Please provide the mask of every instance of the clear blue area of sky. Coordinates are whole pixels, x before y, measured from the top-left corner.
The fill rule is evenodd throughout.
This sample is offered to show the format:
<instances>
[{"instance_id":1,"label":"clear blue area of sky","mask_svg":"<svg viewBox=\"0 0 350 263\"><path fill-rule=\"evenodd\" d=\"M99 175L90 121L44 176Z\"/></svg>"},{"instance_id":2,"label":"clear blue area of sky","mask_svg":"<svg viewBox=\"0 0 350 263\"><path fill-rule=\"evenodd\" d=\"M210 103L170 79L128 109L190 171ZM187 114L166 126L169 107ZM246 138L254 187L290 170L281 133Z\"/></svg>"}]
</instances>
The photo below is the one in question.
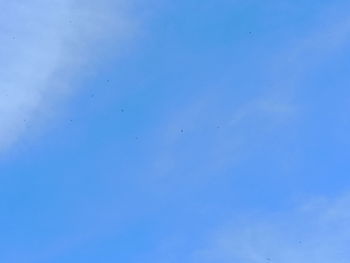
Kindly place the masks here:
<instances>
[{"instance_id":1,"label":"clear blue area of sky","mask_svg":"<svg viewBox=\"0 0 350 263\"><path fill-rule=\"evenodd\" d=\"M105 51L98 60L86 66L87 72L77 77L80 88L62 105L67 108L38 136L25 137L2 158L0 165L0 261L4 263L31 262L59 263L84 262L213 262L196 259L192 253L205 247L212 232L228 222L236 222L256 214L260 216L290 210L304 200L314 196L334 197L349 189L349 112L349 42L342 22L346 17L346 1L224 1L163 0L145 4L137 11L143 19L139 35L124 43L121 52Z\"/></svg>"}]
</instances>

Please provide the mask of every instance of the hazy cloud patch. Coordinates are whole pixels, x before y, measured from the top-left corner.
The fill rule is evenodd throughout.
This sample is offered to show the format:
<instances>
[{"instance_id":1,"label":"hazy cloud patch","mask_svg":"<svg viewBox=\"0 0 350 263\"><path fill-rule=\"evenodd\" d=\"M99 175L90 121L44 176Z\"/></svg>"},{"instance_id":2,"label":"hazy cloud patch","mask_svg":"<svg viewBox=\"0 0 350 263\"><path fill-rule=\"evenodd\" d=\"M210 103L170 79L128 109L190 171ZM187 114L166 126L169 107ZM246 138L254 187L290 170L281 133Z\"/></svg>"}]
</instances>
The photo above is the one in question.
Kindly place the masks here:
<instances>
[{"instance_id":1,"label":"hazy cloud patch","mask_svg":"<svg viewBox=\"0 0 350 263\"><path fill-rule=\"evenodd\" d=\"M243 220L222 227L213 237L209 247L194 253L194 259L204 262L219 262L224 263L228 262L247 263L278 262L282 263L307 262L318 262L322 263L335 262L347 262L350 256L348 245L350 241L350 226L349 222L350 216L348 209L350 202L350 198L348 194L333 200L327 199L317 199L307 202L295 210L272 214L258 215L254 217L248 217Z\"/></svg>"},{"instance_id":2,"label":"hazy cloud patch","mask_svg":"<svg viewBox=\"0 0 350 263\"><path fill-rule=\"evenodd\" d=\"M0 149L4 149L16 141L20 135L28 130L28 124L35 115L46 110L45 106L52 97L65 95L72 87L69 82L75 74L79 74L78 66L90 59L92 54L99 52L99 43L109 38L114 40L124 38L129 32L129 22L127 16L124 1L110 1L90 2L70 0L55 0L51 1L35 0L27 1L22 0L18 1L3 1L0 5L2 12L0 20L0 39L1 43L0 54Z\"/></svg>"}]
</instances>

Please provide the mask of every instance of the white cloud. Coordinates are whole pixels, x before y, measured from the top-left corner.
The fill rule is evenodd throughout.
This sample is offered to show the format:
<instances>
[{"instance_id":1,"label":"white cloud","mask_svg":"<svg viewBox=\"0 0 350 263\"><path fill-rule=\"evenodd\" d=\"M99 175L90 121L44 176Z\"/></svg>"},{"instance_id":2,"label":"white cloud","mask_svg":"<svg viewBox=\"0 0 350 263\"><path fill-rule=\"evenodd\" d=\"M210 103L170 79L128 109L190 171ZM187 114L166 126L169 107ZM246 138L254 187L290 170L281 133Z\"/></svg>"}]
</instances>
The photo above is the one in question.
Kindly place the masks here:
<instances>
[{"instance_id":1,"label":"white cloud","mask_svg":"<svg viewBox=\"0 0 350 263\"><path fill-rule=\"evenodd\" d=\"M48 1L40 0L19 0L17 1L1 1L0 6L2 13L0 21L0 149L4 149L16 141L26 130L28 124L35 115L46 110L47 101L64 94L71 89L69 82L74 74L78 73L78 65L87 61L95 52L100 52L97 44L107 37L114 40L119 39L129 33L128 22L125 12L125 6L123 1L101 1L55 0Z\"/></svg>"},{"instance_id":2,"label":"white cloud","mask_svg":"<svg viewBox=\"0 0 350 263\"><path fill-rule=\"evenodd\" d=\"M348 209L350 202L350 196L346 195L335 200L320 199L312 202L308 202L296 210L273 215L257 216L253 219L248 219L243 222L234 224L224 227L215 235L210 243L209 248L194 253L194 261L207 262L217 262L224 263L228 262L243 263L257 263L268 262L291 263L307 263L311 262L326 263L335 262L340 263L349 261L350 255L349 245L350 239L350 215Z\"/></svg>"}]
</instances>

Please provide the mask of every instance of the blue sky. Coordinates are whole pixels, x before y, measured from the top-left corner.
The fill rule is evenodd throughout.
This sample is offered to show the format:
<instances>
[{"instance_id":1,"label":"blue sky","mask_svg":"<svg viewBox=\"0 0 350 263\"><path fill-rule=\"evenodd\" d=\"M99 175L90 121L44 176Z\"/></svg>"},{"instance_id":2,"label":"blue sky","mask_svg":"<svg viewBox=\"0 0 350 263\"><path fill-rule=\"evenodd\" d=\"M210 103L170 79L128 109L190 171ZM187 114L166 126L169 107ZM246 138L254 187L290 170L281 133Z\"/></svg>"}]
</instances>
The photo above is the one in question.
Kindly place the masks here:
<instances>
[{"instance_id":1,"label":"blue sky","mask_svg":"<svg viewBox=\"0 0 350 263\"><path fill-rule=\"evenodd\" d=\"M350 32L349 3L345 1L258 1L254 0L180 1L159 0L145 1L18 0L0 3L3 14L0 18L0 203L0 261L6 263L104 262L194 263L348 262L350 257L348 246L350 240L349 137L350 122L349 57Z\"/></svg>"}]
</instances>

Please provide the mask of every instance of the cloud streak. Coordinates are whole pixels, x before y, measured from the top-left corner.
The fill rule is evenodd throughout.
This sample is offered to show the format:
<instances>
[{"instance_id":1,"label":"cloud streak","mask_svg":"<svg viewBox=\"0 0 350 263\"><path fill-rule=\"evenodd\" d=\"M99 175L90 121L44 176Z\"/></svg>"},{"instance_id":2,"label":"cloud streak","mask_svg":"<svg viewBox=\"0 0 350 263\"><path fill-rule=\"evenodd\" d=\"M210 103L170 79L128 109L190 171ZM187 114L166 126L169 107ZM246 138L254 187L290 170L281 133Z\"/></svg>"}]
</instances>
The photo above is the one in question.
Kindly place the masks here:
<instances>
[{"instance_id":1,"label":"cloud streak","mask_svg":"<svg viewBox=\"0 0 350 263\"><path fill-rule=\"evenodd\" d=\"M318 262L322 263L335 262L347 262L350 256L348 245L350 241L350 235L349 212L347 211L350 201L349 194L334 200L328 199L316 199L308 202L293 211L283 212L274 214L257 216L253 219L247 219L241 223L236 223L222 228L214 237L210 248L195 252L194 258L200 259L200 262L220 262L224 263L228 262L247 263L277 262L286 263L298 262L302 263L307 262Z\"/></svg>"},{"instance_id":2,"label":"cloud streak","mask_svg":"<svg viewBox=\"0 0 350 263\"><path fill-rule=\"evenodd\" d=\"M102 1L98 4L73 0L55 0L51 1L35 0L27 1L22 0L18 1L2 1L0 5L2 12L0 20L0 39L1 43L0 50L0 149L4 149L16 142L20 136L28 130L28 124L37 114L41 114L47 110L47 103L66 93L72 88L69 82L75 74L79 73L78 66L85 62L92 57L91 54L98 52L99 48L97 44L107 37L114 40L119 39L128 34L128 24L127 17L124 12L125 6L122 1Z\"/></svg>"}]
</instances>

